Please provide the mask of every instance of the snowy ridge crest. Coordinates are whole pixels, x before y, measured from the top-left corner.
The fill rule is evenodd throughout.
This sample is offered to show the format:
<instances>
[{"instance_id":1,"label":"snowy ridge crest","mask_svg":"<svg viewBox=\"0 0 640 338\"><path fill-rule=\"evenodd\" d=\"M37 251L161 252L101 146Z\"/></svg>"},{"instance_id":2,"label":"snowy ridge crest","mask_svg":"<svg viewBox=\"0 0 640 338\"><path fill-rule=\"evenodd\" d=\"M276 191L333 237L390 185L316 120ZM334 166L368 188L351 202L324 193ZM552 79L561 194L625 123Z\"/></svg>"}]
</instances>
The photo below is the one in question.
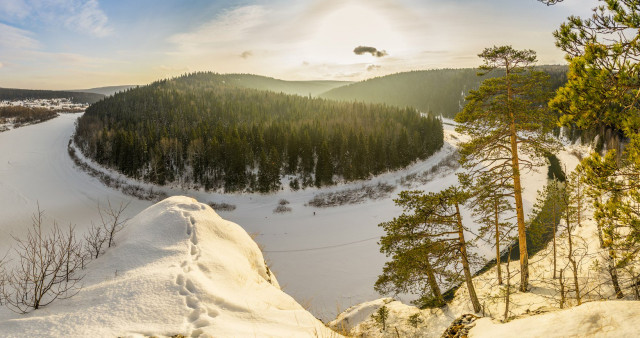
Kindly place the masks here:
<instances>
[{"instance_id":1,"label":"snowy ridge crest","mask_svg":"<svg viewBox=\"0 0 640 338\"><path fill-rule=\"evenodd\" d=\"M258 336L337 336L290 297L281 291L275 277L268 269L258 246L241 227L218 216L212 208L187 197L170 197L148 208L129 221L128 225L116 237L116 245L86 267L82 290L75 296L24 316L4 312L0 313L0 325L4 336L170 336L178 334L197 337Z\"/></svg>"}]
</instances>

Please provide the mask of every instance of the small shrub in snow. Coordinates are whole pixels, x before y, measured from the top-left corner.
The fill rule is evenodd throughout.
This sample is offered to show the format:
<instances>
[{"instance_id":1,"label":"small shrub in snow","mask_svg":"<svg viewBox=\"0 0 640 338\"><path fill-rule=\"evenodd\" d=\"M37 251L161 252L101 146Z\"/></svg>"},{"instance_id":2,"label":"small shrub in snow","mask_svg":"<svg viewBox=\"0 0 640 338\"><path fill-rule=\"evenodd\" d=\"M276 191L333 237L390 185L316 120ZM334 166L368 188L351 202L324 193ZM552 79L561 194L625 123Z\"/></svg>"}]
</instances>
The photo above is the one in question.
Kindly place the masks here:
<instances>
[{"instance_id":1,"label":"small shrub in snow","mask_svg":"<svg viewBox=\"0 0 640 338\"><path fill-rule=\"evenodd\" d=\"M279 205L285 205L289 204L289 201L285 199L280 199L279 201Z\"/></svg>"},{"instance_id":2,"label":"small shrub in snow","mask_svg":"<svg viewBox=\"0 0 640 338\"><path fill-rule=\"evenodd\" d=\"M210 207L214 209L216 211L233 211L236 209L236 205L231 204L223 202L221 203L211 202L209 203L208 203Z\"/></svg>"},{"instance_id":3,"label":"small shrub in snow","mask_svg":"<svg viewBox=\"0 0 640 338\"><path fill-rule=\"evenodd\" d=\"M280 213L291 212L292 210L291 208L284 205L279 205L272 211L275 213Z\"/></svg>"},{"instance_id":4,"label":"small shrub in snow","mask_svg":"<svg viewBox=\"0 0 640 338\"><path fill-rule=\"evenodd\" d=\"M453 152L440 161L440 162L433 166L431 168L420 173L412 173L404 176L400 178L400 185L407 187L411 187L414 183L425 184L435 179L439 174L456 170L460 167L459 160L460 156L457 152Z\"/></svg>"},{"instance_id":5,"label":"small shrub in snow","mask_svg":"<svg viewBox=\"0 0 640 338\"><path fill-rule=\"evenodd\" d=\"M316 207L328 207L360 203L368 199L371 200L375 200L387 197L396 187L380 181L377 185L363 185L359 188L347 189L340 191L316 194L313 199L308 202L309 205Z\"/></svg>"}]
</instances>

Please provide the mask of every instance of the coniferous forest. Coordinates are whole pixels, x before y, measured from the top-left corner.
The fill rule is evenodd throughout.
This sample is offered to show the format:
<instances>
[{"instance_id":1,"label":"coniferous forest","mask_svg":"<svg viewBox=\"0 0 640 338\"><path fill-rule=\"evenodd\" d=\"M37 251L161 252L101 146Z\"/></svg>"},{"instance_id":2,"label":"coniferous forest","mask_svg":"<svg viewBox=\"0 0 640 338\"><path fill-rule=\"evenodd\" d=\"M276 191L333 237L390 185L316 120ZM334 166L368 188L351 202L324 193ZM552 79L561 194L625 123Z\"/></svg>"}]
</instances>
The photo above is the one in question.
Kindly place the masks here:
<instances>
[{"instance_id":1,"label":"coniferous forest","mask_svg":"<svg viewBox=\"0 0 640 338\"><path fill-rule=\"evenodd\" d=\"M291 189L330 185L340 180L352 181L404 167L416 160L428 157L443 146L443 134L441 121L429 114L421 114L412 108L399 108L378 104L350 103L235 87L223 75L211 73L195 73L122 92L92 105L78 121L74 140L84 154L101 164L118 170L128 176L159 184L178 183L225 191L257 191L265 193L281 189L283 176L288 175Z\"/></svg>"},{"instance_id":2,"label":"coniferous forest","mask_svg":"<svg viewBox=\"0 0 640 338\"><path fill-rule=\"evenodd\" d=\"M452 118L464 107L466 95L472 90L477 90L482 81L503 74L499 71L477 77L478 69L472 68L462 69L443 69L412 71L400 73L374 78L335 88L323 93L321 97L338 100L344 100L348 101L355 100L373 103L383 103L402 107L407 106L413 107L421 111L427 111L447 117ZM566 72L568 67L557 65L543 65L535 68L550 75L551 88L555 89L563 85L567 81Z\"/></svg>"}]
</instances>

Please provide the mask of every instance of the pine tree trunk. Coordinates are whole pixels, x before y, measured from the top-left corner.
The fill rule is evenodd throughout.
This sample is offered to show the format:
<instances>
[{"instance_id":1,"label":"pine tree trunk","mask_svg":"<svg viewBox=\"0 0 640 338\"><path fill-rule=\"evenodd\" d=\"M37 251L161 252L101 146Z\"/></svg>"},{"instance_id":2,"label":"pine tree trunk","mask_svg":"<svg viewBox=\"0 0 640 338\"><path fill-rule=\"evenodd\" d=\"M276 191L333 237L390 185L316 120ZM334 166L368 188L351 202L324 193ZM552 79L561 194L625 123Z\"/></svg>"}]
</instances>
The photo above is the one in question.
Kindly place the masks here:
<instances>
[{"instance_id":1,"label":"pine tree trunk","mask_svg":"<svg viewBox=\"0 0 640 338\"><path fill-rule=\"evenodd\" d=\"M511 68L508 60L505 60L506 67L507 93L507 108L509 112L511 120L510 127L510 139L512 162L512 167L514 183L514 195L515 199L518 228L519 247L520 255L521 281L520 290L525 293L528 288L529 275L528 266L528 255L527 250L523 203L522 200L522 189L520 180L519 163L517 140L517 133L514 116L511 105L512 93L511 83L509 77Z\"/></svg>"},{"instance_id":2,"label":"pine tree trunk","mask_svg":"<svg viewBox=\"0 0 640 338\"><path fill-rule=\"evenodd\" d=\"M624 297L624 296L620 287L618 279L617 270L614 263L614 254L613 249L609 248L609 255L608 270L612 280L612 282L616 296L617 299L620 299Z\"/></svg>"},{"instance_id":3,"label":"pine tree trunk","mask_svg":"<svg viewBox=\"0 0 640 338\"><path fill-rule=\"evenodd\" d=\"M432 266L430 263L428 255L427 254L426 261L426 269L428 282L433 293L437 301L439 306L441 306L445 303L440 289L437 282Z\"/></svg>"},{"instance_id":4,"label":"pine tree trunk","mask_svg":"<svg viewBox=\"0 0 640 338\"><path fill-rule=\"evenodd\" d=\"M511 278L510 271L510 262L511 250L512 246L509 246L506 268L507 278L506 286L505 303L504 322L508 319L509 308L510 304L510 293L511 289L510 276Z\"/></svg>"},{"instance_id":5,"label":"pine tree trunk","mask_svg":"<svg viewBox=\"0 0 640 338\"><path fill-rule=\"evenodd\" d=\"M601 237L608 250L608 271L610 275L616 296L617 300L623 298L624 296L620 287L618 277L617 270L615 266L615 254L614 250L612 246L613 239L610 234L604 233L608 237L605 239Z\"/></svg>"},{"instance_id":6,"label":"pine tree trunk","mask_svg":"<svg viewBox=\"0 0 640 338\"><path fill-rule=\"evenodd\" d=\"M496 254L496 262L497 270L498 284L501 285L503 284L502 277L501 268L500 245L499 217L498 202L497 199L494 203L495 225L495 232Z\"/></svg>"},{"instance_id":7,"label":"pine tree trunk","mask_svg":"<svg viewBox=\"0 0 640 338\"><path fill-rule=\"evenodd\" d=\"M477 297L473 283L466 249L466 245L464 237L462 221L458 203L455 204L456 210L458 231L460 250L462 261L463 269L467 286L472 304L475 312L477 313L481 311L481 306Z\"/></svg>"},{"instance_id":8,"label":"pine tree trunk","mask_svg":"<svg viewBox=\"0 0 640 338\"><path fill-rule=\"evenodd\" d=\"M564 309L565 299L565 291L563 273L563 269L562 271L561 269L559 278L560 290L560 294L561 298L560 303L560 309Z\"/></svg>"},{"instance_id":9,"label":"pine tree trunk","mask_svg":"<svg viewBox=\"0 0 640 338\"><path fill-rule=\"evenodd\" d=\"M522 191L519 168L519 160L518 156L515 124L513 120L510 127L511 131L511 142L512 162L512 166L514 185L514 192L516 208L520 257L521 277L520 291L526 292L528 288L529 275L528 266L528 258L526 238L524 212L522 198Z\"/></svg>"},{"instance_id":10,"label":"pine tree trunk","mask_svg":"<svg viewBox=\"0 0 640 338\"><path fill-rule=\"evenodd\" d=\"M552 211L553 217L552 221L553 221L553 269L553 279L556 279L557 264L557 260L556 239L557 232L556 221L556 204L554 199L553 205L553 209Z\"/></svg>"}]
</instances>

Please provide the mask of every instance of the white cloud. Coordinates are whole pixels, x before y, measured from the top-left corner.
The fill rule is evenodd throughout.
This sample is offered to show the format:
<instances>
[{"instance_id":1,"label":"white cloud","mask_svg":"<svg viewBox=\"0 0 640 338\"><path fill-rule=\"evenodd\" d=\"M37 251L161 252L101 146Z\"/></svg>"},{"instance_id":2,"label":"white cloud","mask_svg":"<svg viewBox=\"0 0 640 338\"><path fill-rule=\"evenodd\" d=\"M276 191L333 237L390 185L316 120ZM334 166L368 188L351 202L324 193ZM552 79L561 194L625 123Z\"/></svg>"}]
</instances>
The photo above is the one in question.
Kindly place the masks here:
<instances>
[{"instance_id":1,"label":"white cloud","mask_svg":"<svg viewBox=\"0 0 640 338\"><path fill-rule=\"evenodd\" d=\"M265 22L265 18L268 13L262 6L252 5L225 11L212 20L200 26L192 32L176 34L169 37L169 41L178 45L180 53L196 54L209 52L212 48L217 49L250 37L254 29Z\"/></svg>"},{"instance_id":2,"label":"white cloud","mask_svg":"<svg viewBox=\"0 0 640 338\"><path fill-rule=\"evenodd\" d=\"M0 62L0 68L2 68L4 66L2 62Z\"/></svg>"},{"instance_id":3,"label":"white cloud","mask_svg":"<svg viewBox=\"0 0 640 338\"><path fill-rule=\"evenodd\" d=\"M112 33L112 29L108 25L108 19L104 12L100 8L97 0L88 0L87 2L72 5L71 10L72 15L66 19L65 24L69 28L81 32L85 32L98 37L102 37L110 35Z\"/></svg>"},{"instance_id":4,"label":"white cloud","mask_svg":"<svg viewBox=\"0 0 640 338\"><path fill-rule=\"evenodd\" d=\"M29 14L29 7L24 0L0 0L0 16L7 18L23 18Z\"/></svg>"},{"instance_id":5,"label":"white cloud","mask_svg":"<svg viewBox=\"0 0 640 338\"><path fill-rule=\"evenodd\" d=\"M38 48L39 44L33 37L32 39L32 33L18 28L0 23L0 50L4 51L17 50L30 50Z\"/></svg>"},{"instance_id":6,"label":"white cloud","mask_svg":"<svg viewBox=\"0 0 640 338\"><path fill-rule=\"evenodd\" d=\"M108 18L104 12L100 7L98 0L0 0L0 19L4 19L11 23L15 23L23 21L26 19L35 20L48 25L57 25L61 22L68 28L77 32L98 37L103 37L111 34L112 29L108 24Z\"/></svg>"}]
</instances>

